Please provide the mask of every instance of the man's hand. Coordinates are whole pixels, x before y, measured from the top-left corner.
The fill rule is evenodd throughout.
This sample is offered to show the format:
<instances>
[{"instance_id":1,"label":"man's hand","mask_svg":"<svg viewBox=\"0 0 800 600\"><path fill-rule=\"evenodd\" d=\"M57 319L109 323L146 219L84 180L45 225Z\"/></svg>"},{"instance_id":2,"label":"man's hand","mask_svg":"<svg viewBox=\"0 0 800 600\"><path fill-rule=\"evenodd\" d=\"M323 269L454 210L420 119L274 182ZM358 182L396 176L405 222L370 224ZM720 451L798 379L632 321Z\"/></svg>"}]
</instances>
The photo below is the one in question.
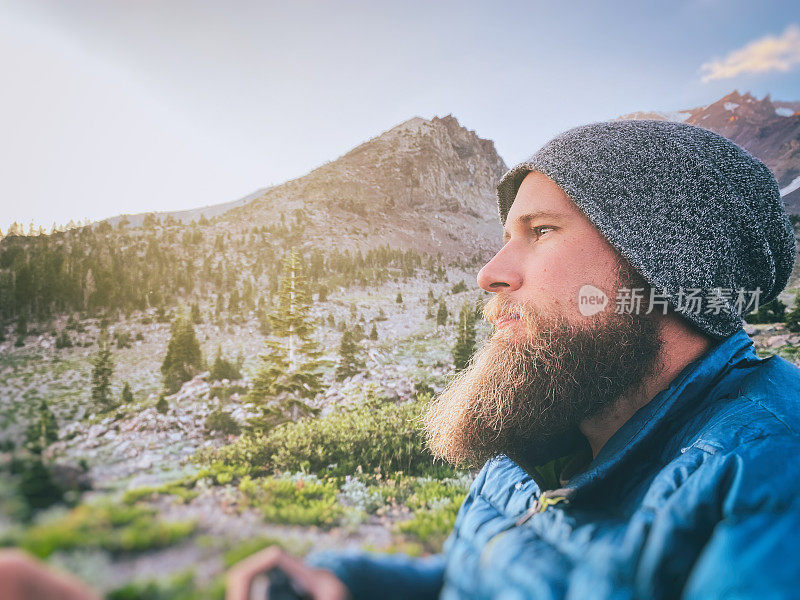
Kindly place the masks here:
<instances>
[{"instance_id":1,"label":"man's hand","mask_svg":"<svg viewBox=\"0 0 800 600\"><path fill-rule=\"evenodd\" d=\"M276 546L271 546L241 561L232 567L227 576L227 587L226 600L250 600L249 595L250 584L254 576L259 573L267 571L275 567L279 567L293 580L302 587L316 600L349 600L350 595L345 585L331 572L323 569L314 569L305 564L298 558L288 555Z\"/></svg>"},{"instance_id":2,"label":"man's hand","mask_svg":"<svg viewBox=\"0 0 800 600\"><path fill-rule=\"evenodd\" d=\"M37 560L18 550L12 549L1 549L0 554L0 595L3 600L100 600L100 595L94 592L79 580L69 575L54 570Z\"/></svg>"}]
</instances>

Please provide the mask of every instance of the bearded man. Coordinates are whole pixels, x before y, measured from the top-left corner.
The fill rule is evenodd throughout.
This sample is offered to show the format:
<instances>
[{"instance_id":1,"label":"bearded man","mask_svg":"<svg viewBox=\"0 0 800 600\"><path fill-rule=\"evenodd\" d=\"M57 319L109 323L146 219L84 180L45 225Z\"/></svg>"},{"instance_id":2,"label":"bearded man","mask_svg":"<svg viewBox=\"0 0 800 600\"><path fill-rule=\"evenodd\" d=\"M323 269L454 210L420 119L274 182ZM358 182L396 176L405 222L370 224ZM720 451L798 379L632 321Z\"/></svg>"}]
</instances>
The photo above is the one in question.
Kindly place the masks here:
<instances>
[{"instance_id":1,"label":"bearded man","mask_svg":"<svg viewBox=\"0 0 800 600\"><path fill-rule=\"evenodd\" d=\"M282 566L318 599L365 598L575 598L787 598L800 596L800 369L778 356L760 359L743 327L742 314L776 298L786 285L798 250L773 174L758 160L732 142L708 130L681 123L633 120L594 123L566 131L503 176L497 191L505 244L477 276L480 287L494 294L484 315L497 328L469 365L430 406L424 419L428 442L434 455L457 465L482 465L440 555L424 558L357 553L317 553L304 564L273 549L232 571L230 599L239 600L250 575L270 563Z\"/></svg>"},{"instance_id":2,"label":"bearded man","mask_svg":"<svg viewBox=\"0 0 800 600\"><path fill-rule=\"evenodd\" d=\"M316 600L436 598L656 599L667 598L787 598L800 596L800 369L778 356L760 359L743 327L742 314L776 298L787 284L796 256L795 238L773 175L762 163L735 144L710 131L680 123L633 120L594 123L565 131L503 176L497 190L505 244L477 276L480 287L494 294L484 313L496 329L465 370L428 407L424 424L432 454L456 465L481 466L441 553L426 558L354 552L320 552L303 561L272 548L242 561L229 574L228 600L248 600L253 576L278 565Z\"/></svg>"}]
</instances>

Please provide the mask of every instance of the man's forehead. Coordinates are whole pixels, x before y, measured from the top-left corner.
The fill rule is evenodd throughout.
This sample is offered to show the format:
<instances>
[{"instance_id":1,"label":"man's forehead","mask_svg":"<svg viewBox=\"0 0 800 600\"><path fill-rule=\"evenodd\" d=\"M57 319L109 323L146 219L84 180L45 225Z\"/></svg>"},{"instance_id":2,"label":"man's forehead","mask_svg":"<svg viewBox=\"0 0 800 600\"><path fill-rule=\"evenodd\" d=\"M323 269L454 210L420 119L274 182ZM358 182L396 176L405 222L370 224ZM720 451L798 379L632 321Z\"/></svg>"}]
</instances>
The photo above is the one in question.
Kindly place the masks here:
<instances>
[{"instance_id":1,"label":"man's forehead","mask_svg":"<svg viewBox=\"0 0 800 600\"><path fill-rule=\"evenodd\" d=\"M569 216L561 211L553 210L531 210L531 211L516 215L510 212L509 214L507 222L516 221L523 223L527 223L539 219L559 219Z\"/></svg>"},{"instance_id":2,"label":"man's forehead","mask_svg":"<svg viewBox=\"0 0 800 600\"><path fill-rule=\"evenodd\" d=\"M537 218L569 218L578 208L561 187L544 174L532 170L524 179L519 188L507 215L507 223L518 221L526 223Z\"/></svg>"}]
</instances>

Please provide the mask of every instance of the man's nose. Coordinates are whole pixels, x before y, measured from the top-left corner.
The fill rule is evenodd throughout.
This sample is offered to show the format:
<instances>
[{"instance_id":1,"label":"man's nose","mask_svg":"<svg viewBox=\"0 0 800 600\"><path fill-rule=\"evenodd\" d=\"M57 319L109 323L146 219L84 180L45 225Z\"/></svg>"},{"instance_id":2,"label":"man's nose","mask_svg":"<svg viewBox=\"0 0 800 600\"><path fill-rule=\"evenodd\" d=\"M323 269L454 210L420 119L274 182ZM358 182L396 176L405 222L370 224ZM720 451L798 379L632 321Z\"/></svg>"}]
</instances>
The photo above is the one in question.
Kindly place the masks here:
<instances>
[{"instance_id":1,"label":"man's nose","mask_svg":"<svg viewBox=\"0 0 800 600\"><path fill-rule=\"evenodd\" d=\"M514 259L511 244L506 244L479 272L477 276L477 283L483 289L490 292L497 292L502 291L506 292L513 291L521 287L523 280L522 275L518 267L518 262Z\"/></svg>"}]
</instances>

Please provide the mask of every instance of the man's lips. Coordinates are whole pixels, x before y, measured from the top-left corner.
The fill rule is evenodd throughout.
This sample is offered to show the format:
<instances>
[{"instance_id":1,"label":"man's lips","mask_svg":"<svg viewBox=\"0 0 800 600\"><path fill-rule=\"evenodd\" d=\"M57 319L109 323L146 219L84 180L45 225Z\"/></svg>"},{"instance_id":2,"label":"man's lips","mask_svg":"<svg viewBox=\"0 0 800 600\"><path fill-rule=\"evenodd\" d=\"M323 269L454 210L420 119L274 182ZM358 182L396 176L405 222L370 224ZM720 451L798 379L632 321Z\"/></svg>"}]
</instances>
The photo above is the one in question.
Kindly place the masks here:
<instances>
[{"instance_id":1,"label":"man's lips","mask_svg":"<svg viewBox=\"0 0 800 600\"><path fill-rule=\"evenodd\" d=\"M497 329L499 329L507 325L518 322L521 320L517 317L511 316L505 316L501 317L497 320L495 325Z\"/></svg>"}]
</instances>

